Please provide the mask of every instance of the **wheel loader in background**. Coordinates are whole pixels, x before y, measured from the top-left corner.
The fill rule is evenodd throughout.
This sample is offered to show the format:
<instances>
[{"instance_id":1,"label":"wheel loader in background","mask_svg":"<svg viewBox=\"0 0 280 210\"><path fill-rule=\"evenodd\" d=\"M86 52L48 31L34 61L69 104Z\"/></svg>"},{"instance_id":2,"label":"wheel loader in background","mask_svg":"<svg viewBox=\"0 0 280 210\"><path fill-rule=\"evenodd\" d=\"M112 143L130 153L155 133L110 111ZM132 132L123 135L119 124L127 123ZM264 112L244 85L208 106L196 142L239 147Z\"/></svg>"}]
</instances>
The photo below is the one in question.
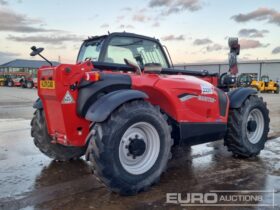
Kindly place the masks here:
<instances>
[{"instance_id":1,"label":"wheel loader in background","mask_svg":"<svg viewBox=\"0 0 280 210\"><path fill-rule=\"evenodd\" d=\"M240 74L237 78L237 87L250 87L252 82L252 76L250 74L244 73L242 74Z\"/></svg>"},{"instance_id":2,"label":"wheel loader in background","mask_svg":"<svg viewBox=\"0 0 280 210\"><path fill-rule=\"evenodd\" d=\"M264 147L269 129L269 116L266 104L257 94L256 90L249 88L240 88L226 93L227 86L238 71L237 66L237 57L240 47L237 39L229 39L230 55L230 67L228 78L224 75L222 83L217 74L212 74L206 71L181 70L173 67L170 56L157 39L125 32L92 37L84 41L81 47L76 64L62 64L58 66L46 66L39 69L38 74L38 91L39 99L34 103L35 113L31 123L31 134L37 147L46 155L54 159L64 161L77 158L85 155L87 160L91 161L95 175L112 191L125 195L133 195L146 190L152 185L159 182L161 174L166 170L168 161L172 157L171 148L174 144L185 144L194 145L224 139L224 143L234 155L244 157L253 157L259 154ZM40 55L44 48L32 47L32 55Z\"/></svg>"},{"instance_id":3,"label":"wheel loader in background","mask_svg":"<svg viewBox=\"0 0 280 210\"><path fill-rule=\"evenodd\" d=\"M6 78L4 74L2 73L0 73L0 86L4 86L6 82Z\"/></svg>"},{"instance_id":4,"label":"wheel loader in background","mask_svg":"<svg viewBox=\"0 0 280 210\"><path fill-rule=\"evenodd\" d=\"M255 80L252 81L250 86L258 91L262 92L263 93L268 92L272 92L276 94L279 94L279 84L276 82L269 79L269 76L265 75L263 75L259 81Z\"/></svg>"}]
</instances>

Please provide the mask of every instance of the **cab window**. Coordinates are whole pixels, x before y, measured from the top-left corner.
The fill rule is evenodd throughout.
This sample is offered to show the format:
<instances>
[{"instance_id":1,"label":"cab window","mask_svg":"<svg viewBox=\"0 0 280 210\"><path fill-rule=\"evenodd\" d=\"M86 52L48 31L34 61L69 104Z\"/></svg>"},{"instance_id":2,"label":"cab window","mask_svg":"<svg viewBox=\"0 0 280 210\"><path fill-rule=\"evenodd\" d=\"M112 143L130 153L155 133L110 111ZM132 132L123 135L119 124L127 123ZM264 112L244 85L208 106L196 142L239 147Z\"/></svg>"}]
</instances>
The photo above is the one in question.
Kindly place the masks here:
<instances>
[{"instance_id":1,"label":"cab window","mask_svg":"<svg viewBox=\"0 0 280 210\"><path fill-rule=\"evenodd\" d=\"M132 61L136 63L142 67L146 64L156 63L161 65L164 69L168 67L165 57L158 43L152 41L139 38L127 37L115 37L110 40L104 59L104 62L120 64L125 64L124 59L125 58Z\"/></svg>"}]
</instances>

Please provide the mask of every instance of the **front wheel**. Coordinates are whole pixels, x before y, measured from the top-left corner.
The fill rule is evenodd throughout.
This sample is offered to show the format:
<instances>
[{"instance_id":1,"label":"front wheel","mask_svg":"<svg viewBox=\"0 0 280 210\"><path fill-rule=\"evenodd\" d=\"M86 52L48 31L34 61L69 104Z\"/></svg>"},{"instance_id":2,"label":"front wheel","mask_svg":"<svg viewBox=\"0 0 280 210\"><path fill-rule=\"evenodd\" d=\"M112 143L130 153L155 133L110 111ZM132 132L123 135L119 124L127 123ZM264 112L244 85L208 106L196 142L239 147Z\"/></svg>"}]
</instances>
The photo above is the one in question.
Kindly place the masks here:
<instances>
[{"instance_id":1,"label":"front wheel","mask_svg":"<svg viewBox=\"0 0 280 210\"><path fill-rule=\"evenodd\" d=\"M170 134L170 128L160 111L147 102L139 100L127 103L123 105L112 113L110 117L104 122L95 124L91 131L93 134L90 141L87 153L89 159L93 164L95 175L112 191L125 195L133 195L141 191L145 191L153 184L159 181L161 174L165 171L168 160L171 156L170 150L173 143Z\"/></svg>"},{"instance_id":2,"label":"front wheel","mask_svg":"<svg viewBox=\"0 0 280 210\"><path fill-rule=\"evenodd\" d=\"M248 97L241 107L237 109L231 109L229 113L228 130L224 140L225 145L227 146L229 151L233 152L234 155L244 157L252 157L258 155L262 149L263 149L268 136L270 119L269 118L269 112L265 103L262 98L255 95L251 95L253 96Z\"/></svg>"},{"instance_id":3,"label":"front wheel","mask_svg":"<svg viewBox=\"0 0 280 210\"><path fill-rule=\"evenodd\" d=\"M275 92L274 90L275 94L279 94L279 85L277 85L276 88Z\"/></svg>"}]
</instances>

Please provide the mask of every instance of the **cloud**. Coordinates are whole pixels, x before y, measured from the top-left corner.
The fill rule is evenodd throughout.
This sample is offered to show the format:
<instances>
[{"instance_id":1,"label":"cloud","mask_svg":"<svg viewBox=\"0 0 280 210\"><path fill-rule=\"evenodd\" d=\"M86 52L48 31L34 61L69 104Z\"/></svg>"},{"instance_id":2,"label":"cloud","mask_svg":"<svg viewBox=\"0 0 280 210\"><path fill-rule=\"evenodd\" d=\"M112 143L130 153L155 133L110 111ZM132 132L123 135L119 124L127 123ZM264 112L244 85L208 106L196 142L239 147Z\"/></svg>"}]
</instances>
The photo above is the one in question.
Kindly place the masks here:
<instances>
[{"instance_id":1,"label":"cloud","mask_svg":"<svg viewBox=\"0 0 280 210\"><path fill-rule=\"evenodd\" d=\"M135 28L131 25L127 25L121 24L119 27L119 28L124 29L132 29Z\"/></svg>"},{"instance_id":2,"label":"cloud","mask_svg":"<svg viewBox=\"0 0 280 210\"><path fill-rule=\"evenodd\" d=\"M272 54L279 54L280 52L280 46L277 47L272 50Z\"/></svg>"},{"instance_id":3,"label":"cloud","mask_svg":"<svg viewBox=\"0 0 280 210\"><path fill-rule=\"evenodd\" d=\"M22 54L12 52L0 51L0 65L13 59L20 56Z\"/></svg>"},{"instance_id":4,"label":"cloud","mask_svg":"<svg viewBox=\"0 0 280 210\"><path fill-rule=\"evenodd\" d=\"M124 18L124 16L117 16L116 21L117 22L119 22L123 20Z\"/></svg>"},{"instance_id":5,"label":"cloud","mask_svg":"<svg viewBox=\"0 0 280 210\"><path fill-rule=\"evenodd\" d=\"M243 14L241 13L237 15L232 16L231 18L237 22L247 22L253 20L258 21L262 21L266 20L268 23L272 23L277 25L280 26L280 12L277 11L273 9L265 8L259 8L255 10L246 14Z\"/></svg>"},{"instance_id":6,"label":"cloud","mask_svg":"<svg viewBox=\"0 0 280 210\"><path fill-rule=\"evenodd\" d=\"M243 49L248 49L261 48L269 46L269 44L262 44L260 41L248 39L241 39L239 42L242 50Z\"/></svg>"},{"instance_id":7,"label":"cloud","mask_svg":"<svg viewBox=\"0 0 280 210\"><path fill-rule=\"evenodd\" d=\"M81 42L83 39L83 37L81 37L74 35L68 34L70 35L57 35L53 34L55 35L47 35L29 36L18 36L10 35L6 38L9 40L19 42L34 42L34 43L38 42L48 44L61 44L64 42L70 41L73 42Z\"/></svg>"},{"instance_id":8,"label":"cloud","mask_svg":"<svg viewBox=\"0 0 280 210\"><path fill-rule=\"evenodd\" d=\"M122 11L126 11L127 12L132 11L132 8L130 7L125 7L120 10Z\"/></svg>"},{"instance_id":9,"label":"cloud","mask_svg":"<svg viewBox=\"0 0 280 210\"><path fill-rule=\"evenodd\" d=\"M103 24L99 27L102 28L108 28L109 26L109 24Z\"/></svg>"},{"instance_id":10,"label":"cloud","mask_svg":"<svg viewBox=\"0 0 280 210\"><path fill-rule=\"evenodd\" d=\"M200 0L152 0L149 2L149 6L153 8L154 7L160 7L163 9L162 14L168 15L170 14L179 12L187 10L190 11L196 11L200 9L201 9L202 6L201 5Z\"/></svg>"},{"instance_id":11,"label":"cloud","mask_svg":"<svg viewBox=\"0 0 280 210\"><path fill-rule=\"evenodd\" d=\"M13 57L21 55L19 53L7 52L0 51L0 57Z\"/></svg>"},{"instance_id":12,"label":"cloud","mask_svg":"<svg viewBox=\"0 0 280 210\"><path fill-rule=\"evenodd\" d=\"M8 5L8 1L4 0L0 0L0 5Z\"/></svg>"},{"instance_id":13,"label":"cloud","mask_svg":"<svg viewBox=\"0 0 280 210\"><path fill-rule=\"evenodd\" d=\"M41 20L33 18L30 18L25 15L16 13L11 10L2 8L0 8L0 31L20 32L26 33L39 32L57 32L60 30L47 29L41 28L43 27L31 26L33 25L40 24L44 23Z\"/></svg>"},{"instance_id":14,"label":"cloud","mask_svg":"<svg viewBox=\"0 0 280 210\"><path fill-rule=\"evenodd\" d=\"M159 22L154 22L152 26L153 27L159 27L160 26Z\"/></svg>"},{"instance_id":15,"label":"cloud","mask_svg":"<svg viewBox=\"0 0 280 210\"><path fill-rule=\"evenodd\" d=\"M219 44L212 44L214 45L210 45L206 47L206 49L208 52L219 51L225 48L221 45Z\"/></svg>"},{"instance_id":16,"label":"cloud","mask_svg":"<svg viewBox=\"0 0 280 210\"><path fill-rule=\"evenodd\" d=\"M250 29L241 29L238 33L238 34L240 37L244 37L257 38L264 37L265 34L270 32L268 30L264 30Z\"/></svg>"},{"instance_id":17,"label":"cloud","mask_svg":"<svg viewBox=\"0 0 280 210\"><path fill-rule=\"evenodd\" d=\"M145 14L138 13L134 15L132 19L135 21L140 22L145 22L151 20L151 18L148 18L150 17L143 15Z\"/></svg>"},{"instance_id":18,"label":"cloud","mask_svg":"<svg viewBox=\"0 0 280 210\"><path fill-rule=\"evenodd\" d=\"M184 41L185 39L184 35L175 36L173 35L167 35L169 36L165 36L161 38L163 41Z\"/></svg>"},{"instance_id":19,"label":"cloud","mask_svg":"<svg viewBox=\"0 0 280 210\"><path fill-rule=\"evenodd\" d=\"M206 38L202 39L195 39L193 43L195 45L204 45L212 43L212 41L210 39Z\"/></svg>"}]
</instances>

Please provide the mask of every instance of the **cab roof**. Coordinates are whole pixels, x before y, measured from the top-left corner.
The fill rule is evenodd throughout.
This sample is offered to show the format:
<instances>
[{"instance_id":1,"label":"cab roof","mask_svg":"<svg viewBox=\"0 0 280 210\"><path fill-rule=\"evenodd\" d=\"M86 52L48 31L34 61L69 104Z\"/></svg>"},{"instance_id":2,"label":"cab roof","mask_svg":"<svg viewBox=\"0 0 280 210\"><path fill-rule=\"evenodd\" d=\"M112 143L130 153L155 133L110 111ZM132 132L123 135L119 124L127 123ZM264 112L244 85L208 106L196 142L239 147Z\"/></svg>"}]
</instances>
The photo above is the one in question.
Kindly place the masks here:
<instances>
[{"instance_id":1,"label":"cab roof","mask_svg":"<svg viewBox=\"0 0 280 210\"><path fill-rule=\"evenodd\" d=\"M83 41L85 41L96 40L94 39L105 38L109 37L122 36L131 37L143 39L150 40L158 42L160 41L158 39L146 36L133 33L123 32L114 32L112 33L108 33L107 35L103 35L97 36L87 37L89 38Z\"/></svg>"}]
</instances>

